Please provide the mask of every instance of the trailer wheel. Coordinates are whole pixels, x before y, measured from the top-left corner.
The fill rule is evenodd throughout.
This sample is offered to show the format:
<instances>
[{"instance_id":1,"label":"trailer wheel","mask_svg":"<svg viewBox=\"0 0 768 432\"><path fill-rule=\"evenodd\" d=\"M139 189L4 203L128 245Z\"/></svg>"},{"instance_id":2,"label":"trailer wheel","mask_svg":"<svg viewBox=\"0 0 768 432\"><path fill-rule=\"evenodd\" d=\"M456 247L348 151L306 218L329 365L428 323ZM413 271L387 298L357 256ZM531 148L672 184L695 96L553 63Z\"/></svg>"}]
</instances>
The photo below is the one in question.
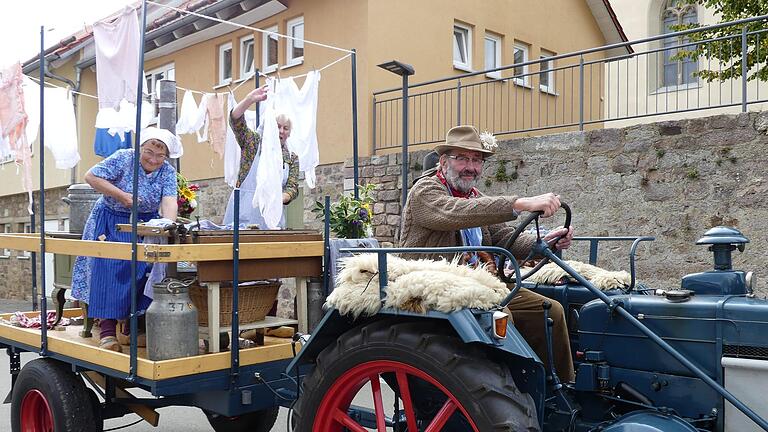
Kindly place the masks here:
<instances>
[{"instance_id":1,"label":"trailer wheel","mask_svg":"<svg viewBox=\"0 0 768 432\"><path fill-rule=\"evenodd\" d=\"M387 412L382 401L382 381L400 395L400 409L405 415L407 430L483 431L539 431L535 405L530 395L521 393L517 388L507 366L490 360L480 348L462 343L459 339L438 329L428 322L394 323L385 319L347 332L318 356L315 369L302 383L302 392L295 406L293 421L298 432L339 432L349 430L366 430L348 414L353 401L366 384L370 385L373 403L369 410L375 414L378 430L384 430L385 416L393 418L394 408Z\"/></svg>"},{"instance_id":2,"label":"trailer wheel","mask_svg":"<svg viewBox=\"0 0 768 432\"><path fill-rule=\"evenodd\" d=\"M84 431L93 432L101 430L88 389L77 375L73 373L68 365L51 359L42 358L30 361L22 368L12 392L11 411L11 423L13 432L31 432L46 431L67 432Z\"/></svg>"},{"instance_id":3,"label":"trailer wheel","mask_svg":"<svg viewBox=\"0 0 768 432\"><path fill-rule=\"evenodd\" d=\"M216 432L270 432L276 421L280 407L273 407L235 417L230 417L222 416L206 411L205 414L210 424Z\"/></svg>"}]
</instances>

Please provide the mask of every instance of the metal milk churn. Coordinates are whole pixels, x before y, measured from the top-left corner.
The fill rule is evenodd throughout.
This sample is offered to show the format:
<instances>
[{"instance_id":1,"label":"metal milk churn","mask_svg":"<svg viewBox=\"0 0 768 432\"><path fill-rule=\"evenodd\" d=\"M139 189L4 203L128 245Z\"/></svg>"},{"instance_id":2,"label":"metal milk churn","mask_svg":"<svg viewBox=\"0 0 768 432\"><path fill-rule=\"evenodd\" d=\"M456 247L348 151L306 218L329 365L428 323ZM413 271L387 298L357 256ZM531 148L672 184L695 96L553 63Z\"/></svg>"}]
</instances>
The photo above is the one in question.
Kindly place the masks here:
<instances>
[{"instance_id":1,"label":"metal milk churn","mask_svg":"<svg viewBox=\"0 0 768 432\"><path fill-rule=\"evenodd\" d=\"M189 297L188 283L173 279L167 279L162 282L153 285L153 301L146 312L146 335L147 355L149 359L154 361L193 356L199 354L198 312Z\"/></svg>"},{"instance_id":2,"label":"metal milk churn","mask_svg":"<svg viewBox=\"0 0 768 432\"><path fill-rule=\"evenodd\" d=\"M72 233L82 233L86 222L95 203L102 195L102 194L93 189L90 185L84 183L82 184L73 184L67 189L68 195L61 199L70 206L69 230Z\"/></svg>"}]
</instances>

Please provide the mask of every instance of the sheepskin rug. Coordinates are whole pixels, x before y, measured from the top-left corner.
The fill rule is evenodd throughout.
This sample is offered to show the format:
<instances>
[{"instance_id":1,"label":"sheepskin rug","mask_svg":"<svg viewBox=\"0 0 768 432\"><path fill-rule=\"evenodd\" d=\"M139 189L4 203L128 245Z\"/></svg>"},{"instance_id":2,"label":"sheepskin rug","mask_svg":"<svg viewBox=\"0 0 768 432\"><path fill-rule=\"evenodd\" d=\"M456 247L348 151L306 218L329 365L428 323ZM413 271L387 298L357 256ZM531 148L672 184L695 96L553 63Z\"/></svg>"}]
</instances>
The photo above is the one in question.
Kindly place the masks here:
<instances>
[{"instance_id":1,"label":"sheepskin rug","mask_svg":"<svg viewBox=\"0 0 768 432\"><path fill-rule=\"evenodd\" d=\"M427 310L435 310L448 313L464 308L490 309L499 304L509 291L506 285L482 267L474 268L443 260L406 260L389 254L387 258L388 281L384 306L421 313ZM373 315L381 308L379 289L378 259L376 254L369 253L343 258L340 262L341 270L337 275L335 288L326 300L326 307L336 308L342 314L355 317Z\"/></svg>"},{"instance_id":2,"label":"sheepskin rug","mask_svg":"<svg viewBox=\"0 0 768 432\"><path fill-rule=\"evenodd\" d=\"M569 260L565 262L571 266L574 270L588 280L596 287L603 290L628 287L631 283L631 275L625 271L610 271L588 264L577 261ZM562 268L551 262L546 264L537 272L525 281L543 284L560 284L566 281L577 282L571 277ZM529 268L522 267L521 274L531 270Z\"/></svg>"}]
</instances>

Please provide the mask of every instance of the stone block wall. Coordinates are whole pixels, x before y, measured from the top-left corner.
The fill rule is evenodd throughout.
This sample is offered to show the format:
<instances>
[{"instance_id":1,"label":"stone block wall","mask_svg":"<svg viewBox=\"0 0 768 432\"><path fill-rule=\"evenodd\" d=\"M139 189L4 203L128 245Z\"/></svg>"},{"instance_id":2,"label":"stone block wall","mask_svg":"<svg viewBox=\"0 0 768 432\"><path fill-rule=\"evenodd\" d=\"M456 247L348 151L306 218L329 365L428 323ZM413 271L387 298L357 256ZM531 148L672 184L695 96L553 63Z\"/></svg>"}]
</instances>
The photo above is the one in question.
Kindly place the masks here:
<instances>
[{"instance_id":1,"label":"stone block wall","mask_svg":"<svg viewBox=\"0 0 768 432\"><path fill-rule=\"evenodd\" d=\"M496 155L485 164L480 189L485 194L530 196L553 191L573 208L576 235L655 236L657 241L643 244L638 251L637 269L639 281L653 288L675 288L684 274L712 269L712 253L693 243L708 229L719 224L739 228L751 241L744 253L734 252L734 267L757 272L759 294L768 292L762 267L768 243L765 233L768 216L768 166L765 162L764 150L768 144L768 113L746 113L640 125L619 129L605 129L502 141ZM385 245L397 243L401 208L400 153L360 158L360 183L376 183L374 214L375 237ZM315 202L328 194L334 199L352 188L352 160L323 166L317 168L317 186L313 191L304 186L304 219L306 227L322 230L322 224L311 211ZM0 259L0 271L9 276L0 280L0 298L26 298L29 290L29 262L12 258ZM200 216L220 223L231 190L221 179L201 180ZM628 269L629 243L612 242L601 244L598 264L609 269ZM15 224L28 220L24 195L0 198L0 224L9 221ZM50 218L66 217L68 210L60 200L67 190L48 191L46 207ZM410 181L421 172L421 161L426 150L409 155ZM577 242L566 254L566 258L588 260L588 246ZM549 228L562 224L563 212L542 223Z\"/></svg>"}]
</instances>

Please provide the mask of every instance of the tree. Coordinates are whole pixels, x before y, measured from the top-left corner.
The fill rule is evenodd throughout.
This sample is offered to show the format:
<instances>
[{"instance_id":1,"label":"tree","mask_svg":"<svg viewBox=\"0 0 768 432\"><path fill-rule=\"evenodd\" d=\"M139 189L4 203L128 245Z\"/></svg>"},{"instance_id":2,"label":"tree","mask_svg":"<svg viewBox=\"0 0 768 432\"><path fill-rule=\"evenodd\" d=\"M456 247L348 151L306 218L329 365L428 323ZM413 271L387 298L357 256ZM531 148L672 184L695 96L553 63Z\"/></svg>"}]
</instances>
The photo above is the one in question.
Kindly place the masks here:
<instances>
[{"instance_id":1,"label":"tree","mask_svg":"<svg viewBox=\"0 0 768 432\"><path fill-rule=\"evenodd\" d=\"M690 42L702 42L678 52L675 57L679 60L688 58L693 60L706 59L709 69L698 70L695 75L709 82L716 80L723 81L733 78L740 78L742 73L742 32L745 27L747 45L746 54L747 80L758 79L762 81L768 80L768 64L766 60L768 53L768 20L762 19L743 24L699 31L685 36ZM760 16L768 15L768 0L683 0L687 3L700 5L714 11L721 19L722 23ZM697 23L674 26L674 30L684 30L703 27Z\"/></svg>"}]
</instances>

